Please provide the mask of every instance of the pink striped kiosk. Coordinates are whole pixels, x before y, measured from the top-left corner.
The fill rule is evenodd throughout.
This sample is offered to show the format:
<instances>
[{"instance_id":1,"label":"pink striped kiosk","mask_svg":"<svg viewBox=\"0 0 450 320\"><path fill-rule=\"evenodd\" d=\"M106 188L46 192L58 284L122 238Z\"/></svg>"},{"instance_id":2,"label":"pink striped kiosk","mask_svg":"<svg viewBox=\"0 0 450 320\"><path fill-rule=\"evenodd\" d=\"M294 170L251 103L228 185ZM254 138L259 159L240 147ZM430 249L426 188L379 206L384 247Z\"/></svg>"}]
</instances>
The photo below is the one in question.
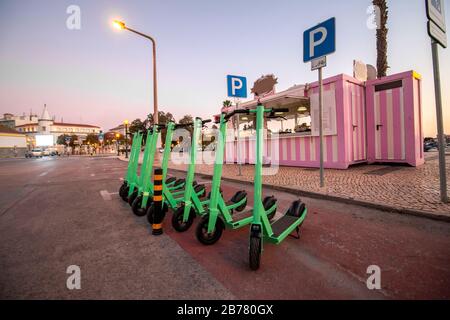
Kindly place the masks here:
<instances>
[{"instance_id":1,"label":"pink striped kiosk","mask_svg":"<svg viewBox=\"0 0 450 320\"><path fill-rule=\"evenodd\" d=\"M424 163L421 106L421 77L416 72L410 71L380 79L363 82L343 74L329 78L324 80L324 105L323 110L324 132L324 163L326 168L345 169L352 165L362 163L402 163L413 166L418 166ZM261 98L261 102L268 108L272 107L289 109L289 113L283 115L284 119L267 119L267 130L265 137L264 162L269 163L277 163L283 166L318 168L319 164L318 82L311 84L295 86L283 92L275 93ZM251 117L242 115L229 123L229 128L234 130L235 135L227 138L226 155L227 163L255 164L255 136L254 123ZM239 109L256 108L257 99L240 104Z\"/></svg>"}]
</instances>

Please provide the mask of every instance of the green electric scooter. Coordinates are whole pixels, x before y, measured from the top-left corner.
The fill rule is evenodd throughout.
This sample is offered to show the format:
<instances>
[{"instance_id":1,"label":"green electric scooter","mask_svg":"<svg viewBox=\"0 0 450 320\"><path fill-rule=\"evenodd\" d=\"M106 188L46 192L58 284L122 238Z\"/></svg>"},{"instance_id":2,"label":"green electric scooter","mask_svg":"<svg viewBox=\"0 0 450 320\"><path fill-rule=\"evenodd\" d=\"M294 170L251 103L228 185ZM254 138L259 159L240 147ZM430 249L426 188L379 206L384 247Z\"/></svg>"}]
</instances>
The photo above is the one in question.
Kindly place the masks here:
<instances>
[{"instance_id":1,"label":"green electric scooter","mask_svg":"<svg viewBox=\"0 0 450 320\"><path fill-rule=\"evenodd\" d=\"M279 113L289 112L285 109L266 109L260 102L256 109L249 112L256 113L256 126L257 130L256 147L256 161L254 179L254 198L253 219L250 230L249 257L249 264L251 269L255 270L259 269L262 250L263 250L263 241L267 241L274 244L279 244L289 236L292 232L296 231L299 239L299 229L305 220L307 213L307 209L304 203L300 200L294 201L290 207L282 217L271 223L268 218L267 212L261 199L262 191L262 177L263 155L264 140L263 136L264 120L265 113L270 113L269 118L277 118Z\"/></svg>"},{"instance_id":2,"label":"green electric scooter","mask_svg":"<svg viewBox=\"0 0 450 320\"><path fill-rule=\"evenodd\" d=\"M143 138L143 134L141 132L137 132L133 137L132 143L132 147L128 164L126 175L124 181L119 190L119 194L122 199L127 202L128 201L128 197L130 186L135 184L138 178L137 173L139 157L140 152Z\"/></svg>"},{"instance_id":3,"label":"green electric scooter","mask_svg":"<svg viewBox=\"0 0 450 320\"><path fill-rule=\"evenodd\" d=\"M204 207L207 203L207 201L201 201L200 198L204 196L206 192L206 189L204 185L199 185L194 179L196 158L199 134L202 127L205 123L210 122L210 120L203 121L199 118L196 118L193 124L177 124L169 123L168 127L173 125L175 129L184 128L192 126L194 127L191 144L190 157L190 162L188 166L188 170L185 183L185 189L181 191L179 190L171 190L164 181L167 174L168 161L171 150L165 149L163 158L165 162L162 167L163 171L163 202L162 209L164 213L167 213L168 209L172 209L174 213L178 212L178 216L181 221L179 222L173 222L175 230L180 232L185 231L191 226L197 212L204 212ZM154 207L150 205L147 211L147 218L149 223L153 225L153 213ZM184 213L184 208L188 202L189 209L188 213L192 211L192 216L188 214L187 221L183 223L183 216L180 212ZM165 139L169 139L168 135ZM189 202L185 200L189 198Z\"/></svg>"},{"instance_id":4,"label":"green electric scooter","mask_svg":"<svg viewBox=\"0 0 450 320\"><path fill-rule=\"evenodd\" d=\"M131 205L138 195L142 192L144 188L148 188L147 182L150 180L152 167L153 166L154 156L156 149L157 135L157 126L154 125L153 127L148 129L147 132L146 142L143 160L140 170L140 173L137 178L135 183L131 185L128 194L128 203Z\"/></svg>"},{"instance_id":5,"label":"green electric scooter","mask_svg":"<svg viewBox=\"0 0 450 320\"><path fill-rule=\"evenodd\" d=\"M152 201L153 189L153 184L151 180L155 158L157 142L161 129L165 128L165 125L154 125L152 129L148 134L146 147L145 151L140 175L136 185L136 189L131 194L128 200L134 214L141 217L146 215L146 210ZM172 190L182 189L185 183L184 179L177 179L173 177L166 179L167 186ZM167 140L165 148L170 148L172 143L167 144ZM169 136L172 136L169 131Z\"/></svg>"},{"instance_id":6,"label":"green electric scooter","mask_svg":"<svg viewBox=\"0 0 450 320\"><path fill-rule=\"evenodd\" d=\"M228 114L222 113L218 122L220 123L218 142L216 149L214 171L209 209L201 219L196 229L196 237L203 245L214 245L220 238L224 229L238 229L250 224L253 220L252 211L243 212L247 205L247 191L239 191L226 203L220 191L221 182L223 170L224 154L226 139L226 131L227 123L231 118L237 114L249 114L249 110L236 110ZM268 197L263 200L264 207L269 220L275 215L277 206L276 204L277 200L273 197Z\"/></svg>"},{"instance_id":7,"label":"green electric scooter","mask_svg":"<svg viewBox=\"0 0 450 320\"><path fill-rule=\"evenodd\" d=\"M175 230L179 232L185 232L190 228L196 216L205 214L209 203L209 199L201 200L200 197L196 191L196 187L192 186L195 176L195 167L197 156L198 143L203 126L207 123L211 122L211 120L203 120L200 118L196 118L193 125L193 131L191 145L189 167L186 178L186 185L192 187L186 187L182 201L176 209L172 217L172 225Z\"/></svg>"}]
</instances>

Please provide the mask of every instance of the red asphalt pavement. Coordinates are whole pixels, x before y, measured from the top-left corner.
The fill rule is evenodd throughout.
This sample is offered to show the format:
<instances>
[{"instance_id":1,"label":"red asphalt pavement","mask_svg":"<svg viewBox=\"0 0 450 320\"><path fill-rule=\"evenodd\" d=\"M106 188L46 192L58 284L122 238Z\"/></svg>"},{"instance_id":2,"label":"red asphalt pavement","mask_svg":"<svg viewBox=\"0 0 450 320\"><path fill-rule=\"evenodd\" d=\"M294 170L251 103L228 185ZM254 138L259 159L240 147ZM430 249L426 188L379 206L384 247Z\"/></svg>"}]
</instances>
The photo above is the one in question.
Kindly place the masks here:
<instances>
[{"instance_id":1,"label":"red asphalt pavement","mask_svg":"<svg viewBox=\"0 0 450 320\"><path fill-rule=\"evenodd\" d=\"M370 209L341 203L315 199L303 198L310 211L301 230L301 239L288 238L279 246L267 244L262 257L261 269L256 272L250 271L248 264L248 244L249 226L236 231L226 230L218 244L210 247L202 246L195 237L196 220L188 232L181 234L174 232L170 225L171 212L165 218L165 234L160 237L151 236L151 230L145 218L137 218L117 194L127 163L111 158L70 157L54 159L0 160L0 299L273 299L450 299L450 223ZM82 271L82 289L77 292L66 289L66 267L73 264L80 266ZM367 267L377 265L381 270L381 291L371 291L366 287ZM282 192L265 190L264 195L275 195L279 200L279 212L284 211L296 197ZM242 188L246 189L252 199L252 192L247 185L228 182L222 185L226 199ZM209 182L197 176L199 182Z\"/></svg>"},{"instance_id":2,"label":"red asphalt pavement","mask_svg":"<svg viewBox=\"0 0 450 320\"><path fill-rule=\"evenodd\" d=\"M338 203L305 198L309 211L308 216L301 230L301 239L288 238L279 246L266 244L263 252L261 269L256 272L250 271L248 265L248 227L238 230L226 230L218 243L211 247L202 246L196 239L194 232L197 220L189 231L183 234L177 233L170 228L170 214L165 220L165 231L174 239L206 269L237 297L243 299L450 299L450 224ZM381 279L382 291L367 290L366 281L369 276L366 272L369 265L378 265L381 269ZM284 211L296 197L278 192L264 192L265 195L275 195L279 200L279 211ZM239 188L238 184L227 183L223 185L225 198L231 197ZM250 199L254 193L249 192Z\"/></svg>"}]
</instances>

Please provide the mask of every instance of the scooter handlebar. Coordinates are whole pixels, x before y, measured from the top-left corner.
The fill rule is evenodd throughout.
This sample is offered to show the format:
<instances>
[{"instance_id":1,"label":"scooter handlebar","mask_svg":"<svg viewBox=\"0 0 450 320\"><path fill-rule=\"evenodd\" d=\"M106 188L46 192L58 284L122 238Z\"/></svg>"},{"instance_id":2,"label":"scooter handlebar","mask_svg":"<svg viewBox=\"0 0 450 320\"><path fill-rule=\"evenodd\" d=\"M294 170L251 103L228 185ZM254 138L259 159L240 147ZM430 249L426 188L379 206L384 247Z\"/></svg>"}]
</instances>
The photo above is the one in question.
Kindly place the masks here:
<instances>
[{"instance_id":1,"label":"scooter handlebar","mask_svg":"<svg viewBox=\"0 0 450 320\"><path fill-rule=\"evenodd\" d=\"M240 110L235 110L230 113L226 114L225 117L225 121L227 121L232 117L237 114L249 114L250 112L250 110L248 109L238 109Z\"/></svg>"},{"instance_id":2,"label":"scooter handlebar","mask_svg":"<svg viewBox=\"0 0 450 320\"><path fill-rule=\"evenodd\" d=\"M192 126L195 124L191 123L188 123L184 124L177 124L175 125L175 129L183 128Z\"/></svg>"},{"instance_id":3,"label":"scooter handlebar","mask_svg":"<svg viewBox=\"0 0 450 320\"><path fill-rule=\"evenodd\" d=\"M287 108L274 108L273 107L272 112L276 113L274 112L279 113L277 112L284 113L288 113L289 111L289 109Z\"/></svg>"}]
</instances>

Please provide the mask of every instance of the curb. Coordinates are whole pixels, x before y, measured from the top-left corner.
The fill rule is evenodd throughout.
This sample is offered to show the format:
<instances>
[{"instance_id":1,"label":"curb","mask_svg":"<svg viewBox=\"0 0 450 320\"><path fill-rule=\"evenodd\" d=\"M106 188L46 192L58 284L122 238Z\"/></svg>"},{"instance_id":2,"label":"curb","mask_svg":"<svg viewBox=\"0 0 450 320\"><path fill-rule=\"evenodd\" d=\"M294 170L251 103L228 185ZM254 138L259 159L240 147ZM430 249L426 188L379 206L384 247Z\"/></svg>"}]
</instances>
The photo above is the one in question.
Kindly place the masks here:
<instances>
[{"instance_id":1,"label":"curb","mask_svg":"<svg viewBox=\"0 0 450 320\"><path fill-rule=\"evenodd\" d=\"M356 205L379 210L387 212L401 214L430 219L431 220L446 222L450 223L450 217L442 214L419 210L404 208L400 208L387 205L348 198L341 197L332 195L328 195L315 192L296 189L273 185L263 184L263 188L271 189L273 190L310 198L339 202L347 204ZM253 182L249 181L235 179L224 177L221 179L225 181L243 184L253 186ZM212 175L200 173L196 173L197 176L208 179L212 179ZM183 170L169 168L169 171L172 171L182 173L187 173Z\"/></svg>"},{"instance_id":2,"label":"curb","mask_svg":"<svg viewBox=\"0 0 450 320\"><path fill-rule=\"evenodd\" d=\"M314 192L273 185L263 184L264 188L270 189L295 195L311 198L338 202L370 208L392 213L407 215L438 221L450 223L450 216L432 212L412 209L395 207L383 204L375 203L362 200L359 200ZM253 186L253 182L224 177L221 179L225 181ZM196 173L197 176L208 179L212 179L212 175L199 173ZM186 174L186 171L178 169L173 169L169 167L169 171L172 171ZM117 157L118 160L122 161L126 161L128 160Z\"/></svg>"}]
</instances>

